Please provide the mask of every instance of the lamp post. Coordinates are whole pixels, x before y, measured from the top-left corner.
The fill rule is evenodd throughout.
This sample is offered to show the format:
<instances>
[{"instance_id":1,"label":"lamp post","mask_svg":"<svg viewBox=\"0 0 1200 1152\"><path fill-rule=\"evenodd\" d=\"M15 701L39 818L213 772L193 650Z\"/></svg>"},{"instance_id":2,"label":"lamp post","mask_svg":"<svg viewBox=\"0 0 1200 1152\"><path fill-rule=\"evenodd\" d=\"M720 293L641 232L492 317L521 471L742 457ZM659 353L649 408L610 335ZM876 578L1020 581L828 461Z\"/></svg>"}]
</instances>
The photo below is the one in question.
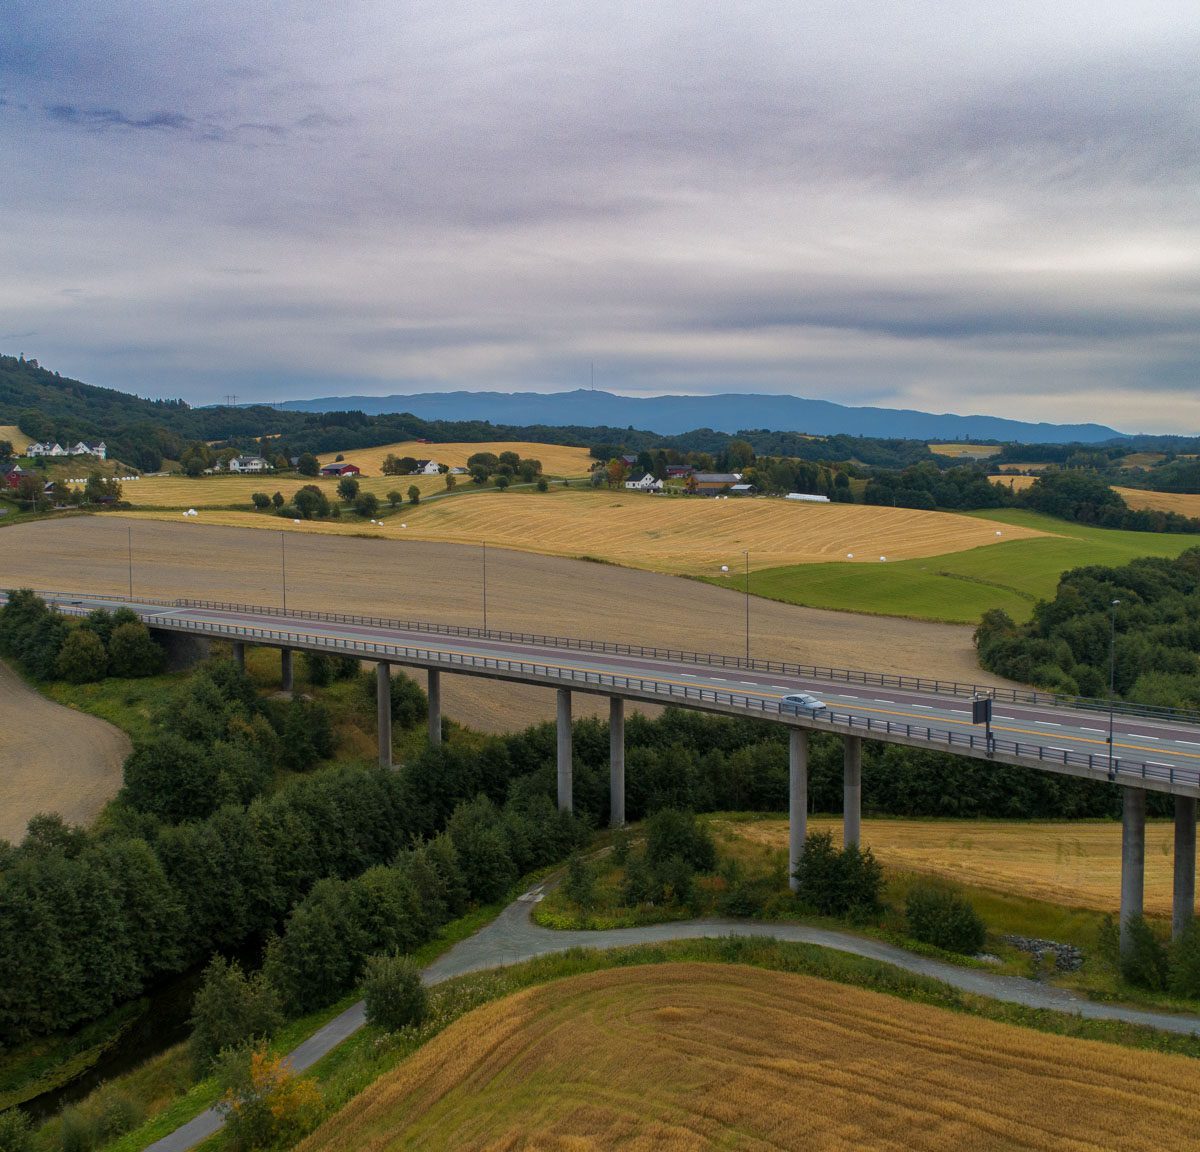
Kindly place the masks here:
<instances>
[{"instance_id":1,"label":"lamp post","mask_svg":"<svg viewBox=\"0 0 1200 1152\"><path fill-rule=\"evenodd\" d=\"M1108 776L1110 781L1115 780L1114 753L1115 678L1115 622L1116 610L1122 601L1118 599L1113 599L1110 605L1110 658L1109 709L1108 754Z\"/></svg>"},{"instance_id":2,"label":"lamp post","mask_svg":"<svg viewBox=\"0 0 1200 1152\"><path fill-rule=\"evenodd\" d=\"M483 621L483 631L486 632L488 628L487 617L487 559L486 542L481 542L482 554L482 599Z\"/></svg>"},{"instance_id":3,"label":"lamp post","mask_svg":"<svg viewBox=\"0 0 1200 1152\"><path fill-rule=\"evenodd\" d=\"M133 579L132 556L132 530L131 525L127 525L127 547L128 569L128 592L129 600L133 601Z\"/></svg>"},{"instance_id":4,"label":"lamp post","mask_svg":"<svg viewBox=\"0 0 1200 1152\"><path fill-rule=\"evenodd\" d=\"M282 589L282 604L283 610L286 614L287 609L286 596L286 534L284 530L280 530L281 546L281 567Z\"/></svg>"},{"instance_id":5,"label":"lamp post","mask_svg":"<svg viewBox=\"0 0 1200 1152\"><path fill-rule=\"evenodd\" d=\"M750 661L750 604L749 581L749 550L743 550L745 564L744 573L745 626L745 658L748 666Z\"/></svg>"}]
</instances>

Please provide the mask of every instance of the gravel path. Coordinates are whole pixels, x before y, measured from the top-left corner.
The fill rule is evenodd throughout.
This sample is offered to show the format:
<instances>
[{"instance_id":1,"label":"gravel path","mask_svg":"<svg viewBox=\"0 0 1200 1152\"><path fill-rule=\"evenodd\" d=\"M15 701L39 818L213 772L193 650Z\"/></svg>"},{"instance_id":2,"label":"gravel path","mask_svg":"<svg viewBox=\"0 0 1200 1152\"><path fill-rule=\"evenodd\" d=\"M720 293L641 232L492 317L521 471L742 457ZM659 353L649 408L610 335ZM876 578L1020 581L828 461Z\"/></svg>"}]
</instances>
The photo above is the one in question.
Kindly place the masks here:
<instances>
[{"instance_id":1,"label":"gravel path","mask_svg":"<svg viewBox=\"0 0 1200 1152\"><path fill-rule=\"evenodd\" d=\"M1074 1014L1090 1019L1120 1021L1186 1035L1200 1032L1200 1018L1099 1003L1083 999L1070 992L1026 979L965 968L916 955L886 943L839 932L796 924L709 919L600 931L561 931L541 928L530 921L531 908L541 897L544 885L538 885L512 903L491 923L447 952L424 971L425 982L432 985L466 973L509 965L539 956L579 947L603 949L683 939L712 938L734 935L812 944L885 962L914 973L934 978L966 992L1024 1006ZM295 1070L305 1071L365 1023L364 1004L360 1001L335 1018L289 1054ZM210 1109L149 1147L147 1152L184 1152L217 1131L223 1121Z\"/></svg>"}]
</instances>

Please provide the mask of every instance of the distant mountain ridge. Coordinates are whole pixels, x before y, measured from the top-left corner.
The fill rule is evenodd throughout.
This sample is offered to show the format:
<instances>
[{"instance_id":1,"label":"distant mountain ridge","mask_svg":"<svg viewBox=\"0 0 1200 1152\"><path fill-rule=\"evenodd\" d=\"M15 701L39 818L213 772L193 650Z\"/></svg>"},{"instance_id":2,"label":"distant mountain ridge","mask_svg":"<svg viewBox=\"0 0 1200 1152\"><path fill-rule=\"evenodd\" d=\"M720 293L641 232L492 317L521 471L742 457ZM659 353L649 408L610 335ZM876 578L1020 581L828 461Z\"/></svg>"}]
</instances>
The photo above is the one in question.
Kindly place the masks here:
<instances>
[{"instance_id":1,"label":"distant mountain ridge","mask_svg":"<svg viewBox=\"0 0 1200 1152\"><path fill-rule=\"evenodd\" d=\"M702 428L728 433L756 429L794 431L816 435L854 435L921 440L992 440L1025 443L1098 443L1126 436L1105 425L1036 423L985 415L932 414L915 410L849 406L827 401L792 396L759 394L674 395L639 398L583 389L556 393L454 392L380 396L341 396L287 401L278 406L287 410L313 412L359 410L369 414L404 412L429 420L484 420L499 424L526 424L633 427L671 436Z\"/></svg>"}]
</instances>

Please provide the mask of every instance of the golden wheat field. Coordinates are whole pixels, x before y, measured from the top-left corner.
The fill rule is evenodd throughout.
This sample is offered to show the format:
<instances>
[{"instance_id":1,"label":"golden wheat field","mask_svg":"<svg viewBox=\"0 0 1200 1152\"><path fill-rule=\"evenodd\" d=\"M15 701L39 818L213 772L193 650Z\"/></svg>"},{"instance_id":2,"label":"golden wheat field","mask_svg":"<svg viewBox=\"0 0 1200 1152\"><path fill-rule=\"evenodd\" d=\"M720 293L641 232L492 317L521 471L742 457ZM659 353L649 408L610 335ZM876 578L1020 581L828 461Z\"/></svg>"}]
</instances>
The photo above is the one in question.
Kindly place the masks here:
<instances>
[{"instance_id":1,"label":"golden wheat field","mask_svg":"<svg viewBox=\"0 0 1200 1152\"><path fill-rule=\"evenodd\" d=\"M1197 1064L1189 1058L1040 1033L799 975L728 965L676 963L605 971L535 987L475 1010L355 1098L299 1146L302 1152L382 1152L394 1150L552 1149L577 1152L616 1148L677 1152L699 1149L780 1150L870 1150L1106 1152L1115 1148L1164 1152L1194 1148Z\"/></svg>"},{"instance_id":2,"label":"golden wheat field","mask_svg":"<svg viewBox=\"0 0 1200 1152\"><path fill-rule=\"evenodd\" d=\"M31 441L29 436L23 434L17 426L0 425L0 440L5 440L12 444L16 453L21 455Z\"/></svg>"},{"instance_id":3,"label":"golden wheat field","mask_svg":"<svg viewBox=\"0 0 1200 1152\"><path fill-rule=\"evenodd\" d=\"M982 459L997 455L1003 450L1001 446L995 445L985 445L962 443L945 443L943 444L929 444L928 448L931 453L952 458L963 458Z\"/></svg>"},{"instance_id":4,"label":"golden wheat field","mask_svg":"<svg viewBox=\"0 0 1200 1152\"><path fill-rule=\"evenodd\" d=\"M748 550L752 569L854 558L855 563L880 563L883 556L894 561L971 549L1007 540L1044 536L1037 530L947 513L842 504L804 505L773 499L717 500L557 487L548 492L469 492L422 504L365 531L387 538L490 545L559 556L586 557L662 573L717 576L725 564L733 582ZM346 534L364 531L363 522L354 517L337 521L311 521L295 526L261 514L215 511L204 514L204 523L248 527L294 527L296 531Z\"/></svg>"},{"instance_id":5,"label":"golden wheat field","mask_svg":"<svg viewBox=\"0 0 1200 1152\"><path fill-rule=\"evenodd\" d=\"M1119 822L1081 821L1053 823L974 821L867 820L863 820L863 840L887 868L934 875L968 885L1008 892L1056 904L1108 912L1119 906L1121 829ZM1170 914L1172 905L1173 823L1153 821L1147 824L1145 859L1145 907L1148 915ZM750 823L720 821L721 832L784 851L789 840L786 820L769 819ZM841 817L815 817L808 822L810 830L831 832L835 841L841 843Z\"/></svg>"},{"instance_id":6,"label":"golden wheat field","mask_svg":"<svg viewBox=\"0 0 1200 1152\"><path fill-rule=\"evenodd\" d=\"M1031 475L1005 475L992 477L992 481L1012 491L1022 491L1034 484L1038 477Z\"/></svg>"},{"instance_id":7,"label":"golden wheat field","mask_svg":"<svg viewBox=\"0 0 1200 1152\"><path fill-rule=\"evenodd\" d=\"M333 499L339 482L337 478L312 478L289 474L283 477L268 473L259 475L219 475L190 478L183 475L149 476L126 482L123 486L123 498L138 506L150 506L181 510L209 508L240 504L250 505L252 493L263 492L269 495L279 490L289 500L304 485L315 484ZM407 489L415 484L423 495L445 490L444 478L440 476L413 476L389 477L376 474L358 477L361 491L374 493L384 502L388 491L397 490L407 495ZM256 519L268 521L265 526L278 527L278 521L258 514Z\"/></svg>"},{"instance_id":8,"label":"golden wheat field","mask_svg":"<svg viewBox=\"0 0 1200 1152\"><path fill-rule=\"evenodd\" d=\"M1126 488L1114 489L1123 497L1131 509L1147 509L1178 513L1190 517L1200 517L1200 494L1168 493Z\"/></svg>"},{"instance_id":9,"label":"golden wheat field","mask_svg":"<svg viewBox=\"0 0 1200 1152\"><path fill-rule=\"evenodd\" d=\"M1152 452L1140 452L1126 455L1117 462L1118 467L1129 469L1136 468L1148 468L1166 459L1165 454Z\"/></svg>"},{"instance_id":10,"label":"golden wheat field","mask_svg":"<svg viewBox=\"0 0 1200 1152\"><path fill-rule=\"evenodd\" d=\"M541 461L544 473L549 476L581 476L587 473L594 462L586 448L526 442L444 443L424 443L416 441L406 441L367 449L344 451L346 461L354 463L368 473L380 475L385 457L390 454L400 457L409 456L419 459L429 459L453 467L465 467L468 458L475 453L514 451L522 458L533 458ZM327 453L318 457L322 465L334 461L338 453Z\"/></svg>"}]
</instances>

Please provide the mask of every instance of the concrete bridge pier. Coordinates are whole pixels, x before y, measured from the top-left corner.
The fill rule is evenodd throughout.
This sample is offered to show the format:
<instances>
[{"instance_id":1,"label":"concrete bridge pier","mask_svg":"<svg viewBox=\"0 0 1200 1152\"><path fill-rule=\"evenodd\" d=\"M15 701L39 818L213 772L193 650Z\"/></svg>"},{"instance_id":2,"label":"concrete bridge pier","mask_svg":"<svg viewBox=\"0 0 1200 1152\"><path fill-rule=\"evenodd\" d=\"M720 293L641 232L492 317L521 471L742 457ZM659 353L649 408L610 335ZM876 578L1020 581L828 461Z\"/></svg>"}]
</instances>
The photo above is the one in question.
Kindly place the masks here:
<instances>
[{"instance_id":1,"label":"concrete bridge pier","mask_svg":"<svg viewBox=\"0 0 1200 1152\"><path fill-rule=\"evenodd\" d=\"M392 722L390 665L384 662L378 662L376 668L378 758L381 766L390 769L392 765Z\"/></svg>"},{"instance_id":2,"label":"concrete bridge pier","mask_svg":"<svg viewBox=\"0 0 1200 1152\"><path fill-rule=\"evenodd\" d=\"M428 738L430 746L435 747L440 745L442 741L440 674L439 670L430 668L427 673L428 727Z\"/></svg>"},{"instance_id":3,"label":"concrete bridge pier","mask_svg":"<svg viewBox=\"0 0 1200 1152\"><path fill-rule=\"evenodd\" d=\"M610 698L610 825L614 828L622 828L625 823L625 766L624 699L616 696Z\"/></svg>"},{"instance_id":4,"label":"concrete bridge pier","mask_svg":"<svg viewBox=\"0 0 1200 1152\"><path fill-rule=\"evenodd\" d=\"M289 694L293 692L294 681L293 672L293 650L284 646L281 650L281 685L282 691Z\"/></svg>"},{"instance_id":5,"label":"concrete bridge pier","mask_svg":"<svg viewBox=\"0 0 1200 1152\"><path fill-rule=\"evenodd\" d=\"M1174 852L1174 877L1172 934L1177 940L1194 917L1195 904L1197 801L1193 797L1175 796Z\"/></svg>"},{"instance_id":6,"label":"concrete bridge pier","mask_svg":"<svg viewBox=\"0 0 1200 1152\"><path fill-rule=\"evenodd\" d=\"M560 811L573 811L572 717L571 691L567 689L557 689L557 790L558 806Z\"/></svg>"},{"instance_id":7,"label":"concrete bridge pier","mask_svg":"<svg viewBox=\"0 0 1200 1152\"><path fill-rule=\"evenodd\" d=\"M1146 793L1141 788L1123 787L1120 928L1120 946L1122 954L1126 954L1131 946L1129 924L1143 914L1144 888Z\"/></svg>"},{"instance_id":8,"label":"concrete bridge pier","mask_svg":"<svg viewBox=\"0 0 1200 1152\"><path fill-rule=\"evenodd\" d=\"M809 739L807 731L793 727L789 733L789 853L788 880L790 889L795 892L799 886L794 874L803 854L806 836L808 797L808 751Z\"/></svg>"},{"instance_id":9,"label":"concrete bridge pier","mask_svg":"<svg viewBox=\"0 0 1200 1152\"><path fill-rule=\"evenodd\" d=\"M844 847L861 845L861 786L862 738L855 736L845 736L844 744Z\"/></svg>"},{"instance_id":10,"label":"concrete bridge pier","mask_svg":"<svg viewBox=\"0 0 1200 1152\"><path fill-rule=\"evenodd\" d=\"M240 671L245 671L245 643L241 641L234 641L232 645L232 657L237 667Z\"/></svg>"}]
</instances>

